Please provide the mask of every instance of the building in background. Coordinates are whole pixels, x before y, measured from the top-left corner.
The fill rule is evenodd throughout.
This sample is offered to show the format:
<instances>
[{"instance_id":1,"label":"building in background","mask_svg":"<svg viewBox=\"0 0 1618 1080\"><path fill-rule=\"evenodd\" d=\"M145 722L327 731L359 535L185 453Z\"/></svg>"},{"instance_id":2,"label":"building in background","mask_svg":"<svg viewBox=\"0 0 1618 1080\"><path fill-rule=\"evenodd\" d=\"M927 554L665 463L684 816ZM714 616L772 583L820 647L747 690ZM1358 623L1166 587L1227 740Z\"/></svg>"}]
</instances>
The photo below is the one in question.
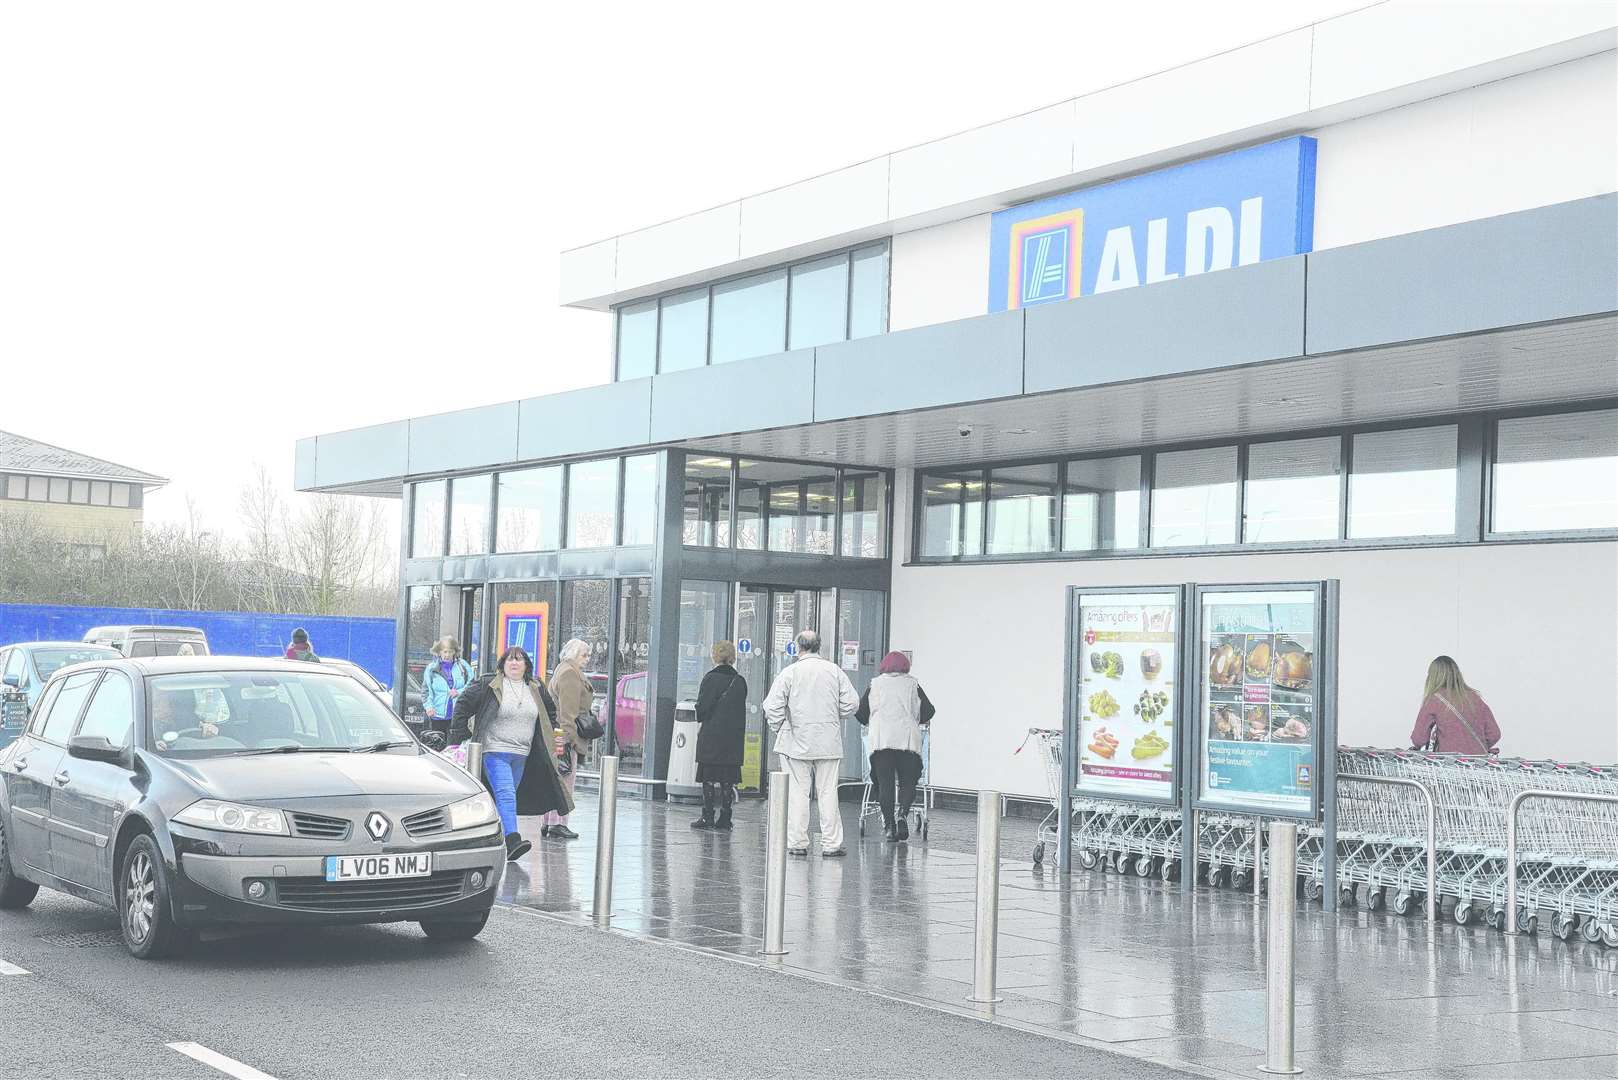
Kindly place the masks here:
<instances>
[{"instance_id":1,"label":"building in background","mask_svg":"<svg viewBox=\"0 0 1618 1080\"><path fill-rule=\"evenodd\" d=\"M104 554L108 544L141 535L145 493L167 484L166 478L0 430L0 515L28 515L85 554Z\"/></svg>"},{"instance_id":2,"label":"building in background","mask_svg":"<svg viewBox=\"0 0 1618 1080\"><path fill-rule=\"evenodd\" d=\"M607 385L308 438L295 448L298 488L404 498L400 668L418 665L445 631L480 643L484 656L517 639L549 658L571 636L594 644L592 670L629 770L664 775L676 702L694 696L713 639L736 639L752 698L748 783L757 787L765 739L758 703L801 628L819 628L829 652L863 687L886 648L908 649L937 711L931 777L939 787L1045 794L1038 756L1014 754L1029 728L1062 724L1065 587L1340 579L1339 737L1349 744L1407 746L1429 659L1453 654L1494 705L1509 754L1618 761L1618 22L1611 4L1449 6L1390 3L562 254L562 301L615 319L615 381ZM844 773L860 774L858 734L850 731Z\"/></svg>"}]
</instances>

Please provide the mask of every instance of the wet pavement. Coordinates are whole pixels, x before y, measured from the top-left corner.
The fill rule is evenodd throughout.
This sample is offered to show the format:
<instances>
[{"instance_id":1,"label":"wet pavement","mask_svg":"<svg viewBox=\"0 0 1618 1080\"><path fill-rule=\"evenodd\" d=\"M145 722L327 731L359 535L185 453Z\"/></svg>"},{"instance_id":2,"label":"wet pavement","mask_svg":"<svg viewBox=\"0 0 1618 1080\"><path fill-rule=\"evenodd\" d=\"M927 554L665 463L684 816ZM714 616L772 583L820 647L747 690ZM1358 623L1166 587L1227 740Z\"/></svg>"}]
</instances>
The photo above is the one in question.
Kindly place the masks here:
<instances>
[{"instance_id":1,"label":"wet pavement","mask_svg":"<svg viewBox=\"0 0 1618 1080\"><path fill-rule=\"evenodd\" d=\"M855 805L843 804L848 855L788 859L784 958L763 959L765 806L743 802L733 834L693 831L690 806L624 800L618 804L613 931L715 953L799 975L1214 1076L1258 1076L1265 1045L1264 907L1250 894L1202 887L1184 896L1176 884L1075 870L1070 882L1032 868L1021 836L1033 823L1008 822L1001 873L998 991L1003 1001L992 1007L972 1004L975 828L971 814L935 812L927 842L885 843L876 827L857 837ZM1618 1077L1618 950L1540 936L1507 938L1493 931L1357 909L1327 915L1300 903L1297 931L1297 1063L1312 1077ZM589 922L594 873L596 802L581 792L576 841L543 840L502 885L502 899L567 922ZM539 822L525 819L523 832L537 838Z\"/></svg>"}]
</instances>

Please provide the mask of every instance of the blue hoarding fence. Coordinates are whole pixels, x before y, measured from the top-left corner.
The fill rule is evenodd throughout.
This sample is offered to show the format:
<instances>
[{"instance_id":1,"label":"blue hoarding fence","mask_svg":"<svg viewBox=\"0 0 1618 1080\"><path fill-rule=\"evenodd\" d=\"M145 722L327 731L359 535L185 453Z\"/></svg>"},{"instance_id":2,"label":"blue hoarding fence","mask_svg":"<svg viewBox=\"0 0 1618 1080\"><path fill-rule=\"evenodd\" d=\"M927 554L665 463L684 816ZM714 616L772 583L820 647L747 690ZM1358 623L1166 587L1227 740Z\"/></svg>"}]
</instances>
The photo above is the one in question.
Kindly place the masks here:
<instances>
[{"instance_id":1,"label":"blue hoarding fence","mask_svg":"<svg viewBox=\"0 0 1618 1080\"><path fill-rule=\"evenodd\" d=\"M156 625L194 627L203 631L214 654L265 657L281 657L295 628L301 627L308 631L313 649L320 656L353 661L391 688L397 620L390 618L100 607L0 604L0 645L26 641L62 640L77 641L91 628L115 625Z\"/></svg>"}]
</instances>

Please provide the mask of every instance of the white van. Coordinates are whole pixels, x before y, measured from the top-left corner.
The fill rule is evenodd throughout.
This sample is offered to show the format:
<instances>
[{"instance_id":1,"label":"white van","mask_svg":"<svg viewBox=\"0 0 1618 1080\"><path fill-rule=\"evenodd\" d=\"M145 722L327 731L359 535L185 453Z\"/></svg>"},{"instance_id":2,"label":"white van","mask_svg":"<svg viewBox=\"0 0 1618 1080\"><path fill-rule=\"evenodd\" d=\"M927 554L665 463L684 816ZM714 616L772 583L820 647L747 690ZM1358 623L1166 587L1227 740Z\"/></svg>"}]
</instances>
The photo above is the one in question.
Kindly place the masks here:
<instances>
[{"instance_id":1,"label":"white van","mask_svg":"<svg viewBox=\"0 0 1618 1080\"><path fill-rule=\"evenodd\" d=\"M210 652L205 632L197 628L165 626L130 625L97 627L85 633L81 641L111 646L127 657L189 655L208 656Z\"/></svg>"}]
</instances>

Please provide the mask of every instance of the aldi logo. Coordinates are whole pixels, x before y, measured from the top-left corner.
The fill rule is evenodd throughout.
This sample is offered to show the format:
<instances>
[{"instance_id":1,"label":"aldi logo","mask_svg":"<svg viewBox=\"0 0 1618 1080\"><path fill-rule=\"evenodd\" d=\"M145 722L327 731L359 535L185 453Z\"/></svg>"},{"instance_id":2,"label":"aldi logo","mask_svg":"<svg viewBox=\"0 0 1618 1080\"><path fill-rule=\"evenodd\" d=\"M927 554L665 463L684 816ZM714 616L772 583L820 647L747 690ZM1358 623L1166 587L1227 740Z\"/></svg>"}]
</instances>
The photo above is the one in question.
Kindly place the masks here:
<instances>
[{"instance_id":1,"label":"aldi logo","mask_svg":"<svg viewBox=\"0 0 1618 1080\"><path fill-rule=\"evenodd\" d=\"M1312 247L1316 141L1300 136L1017 206L992 215L988 310L1010 310L1187 277L1309 252Z\"/></svg>"},{"instance_id":2,"label":"aldi logo","mask_svg":"<svg viewBox=\"0 0 1618 1080\"><path fill-rule=\"evenodd\" d=\"M1009 275L1012 288L1006 307L1014 308L1073 298L1079 295L1078 259L1082 250L1083 210L1075 210L1018 223L1012 227L1013 262L1017 264L1015 272Z\"/></svg>"}]
</instances>

